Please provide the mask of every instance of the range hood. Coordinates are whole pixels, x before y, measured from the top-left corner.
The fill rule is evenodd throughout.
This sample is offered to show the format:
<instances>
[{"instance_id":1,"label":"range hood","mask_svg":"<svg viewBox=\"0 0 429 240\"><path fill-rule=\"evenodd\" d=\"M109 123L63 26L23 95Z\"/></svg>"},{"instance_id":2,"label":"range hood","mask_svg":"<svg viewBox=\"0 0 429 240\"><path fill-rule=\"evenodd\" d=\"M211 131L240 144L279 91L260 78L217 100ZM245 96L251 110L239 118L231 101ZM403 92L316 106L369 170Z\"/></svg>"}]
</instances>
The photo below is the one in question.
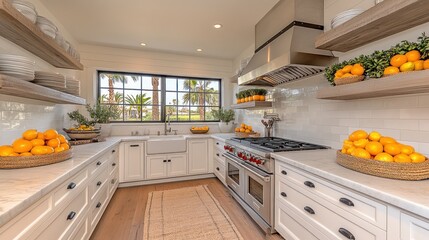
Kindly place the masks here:
<instances>
[{"instance_id":1,"label":"range hood","mask_svg":"<svg viewBox=\"0 0 429 240\"><path fill-rule=\"evenodd\" d=\"M301 79L323 72L326 66L333 64L337 60L330 51L315 49L315 40L317 36L323 32L323 0L280 0L261 20L255 27L255 36L256 48L255 53L241 73L238 79L238 85L245 85L274 86L284 83Z\"/></svg>"}]
</instances>

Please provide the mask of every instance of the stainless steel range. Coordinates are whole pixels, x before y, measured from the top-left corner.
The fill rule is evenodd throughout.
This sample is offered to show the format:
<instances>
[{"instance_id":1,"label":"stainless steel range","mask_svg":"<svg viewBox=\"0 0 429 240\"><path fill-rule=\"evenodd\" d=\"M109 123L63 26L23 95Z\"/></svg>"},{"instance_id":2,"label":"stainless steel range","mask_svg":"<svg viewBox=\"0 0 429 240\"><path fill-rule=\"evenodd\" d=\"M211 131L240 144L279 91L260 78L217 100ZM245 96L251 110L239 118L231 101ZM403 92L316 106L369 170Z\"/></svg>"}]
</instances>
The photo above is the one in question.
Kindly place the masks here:
<instances>
[{"instance_id":1,"label":"stainless steel range","mask_svg":"<svg viewBox=\"0 0 429 240\"><path fill-rule=\"evenodd\" d=\"M227 172L226 181L232 195L259 225L265 232L270 233L275 232L273 224L274 222L274 165L274 161L270 156L270 152L322 149L328 148L324 146L274 137L264 137L260 138L234 138L227 140L224 147L226 151L224 155L227 160Z\"/></svg>"}]
</instances>

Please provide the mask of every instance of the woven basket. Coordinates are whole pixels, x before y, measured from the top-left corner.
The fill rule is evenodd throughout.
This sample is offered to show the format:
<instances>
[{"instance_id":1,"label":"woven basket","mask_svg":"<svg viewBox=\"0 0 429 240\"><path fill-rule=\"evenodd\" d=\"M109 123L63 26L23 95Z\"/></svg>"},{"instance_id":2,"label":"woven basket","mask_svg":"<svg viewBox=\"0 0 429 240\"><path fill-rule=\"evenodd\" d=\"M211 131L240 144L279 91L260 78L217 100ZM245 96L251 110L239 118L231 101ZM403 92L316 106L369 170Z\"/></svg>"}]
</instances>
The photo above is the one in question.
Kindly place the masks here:
<instances>
[{"instance_id":1,"label":"woven basket","mask_svg":"<svg viewBox=\"0 0 429 240\"><path fill-rule=\"evenodd\" d=\"M342 85L354 83L362 81L365 77L363 76L352 76L354 77L349 77L334 79L335 85Z\"/></svg>"},{"instance_id":2,"label":"woven basket","mask_svg":"<svg viewBox=\"0 0 429 240\"><path fill-rule=\"evenodd\" d=\"M64 161L72 157L72 149L64 151L58 153L54 153L46 155L24 156L20 156L0 157L0 169L12 169L27 168L47 165L56 163Z\"/></svg>"},{"instance_id":3,"label":"woven basket","mask_svg":"<svg viewBox=\"0 0 429 240\"><path fill-rule=\"evenodd\" d=\"M421 163L405 163L385 162L373 160L369 160L355 157L350 155L344 154L337 150L337 156L336 160L338 164L349 169L357 171L363 173L376 176L387 178L403 180L421 180L429 178L429 159Z\"/></svg>"},{"instance_id":4,"label":"woven basket","mask_svg":"<svg viewBox=\"0 0 429 240\"><path fill-rule=\"evenodd\" d=\"M210 129L204 130L194 130L190 129L190 131L194 134L204 134L208 132L209 130Z\"/></svg>"},{"instance_id":5,"label":"woven basket","mask_svg":"<svg viewBox=\"0 0 429 240\"><path fill-rule=\"evenodd\" d=\"M236 136L242 138L246 138L252 136L250 135L254 135L257 133L255 132L246 133L244 132L235 132Z\"/></svg>"}]
</instances>

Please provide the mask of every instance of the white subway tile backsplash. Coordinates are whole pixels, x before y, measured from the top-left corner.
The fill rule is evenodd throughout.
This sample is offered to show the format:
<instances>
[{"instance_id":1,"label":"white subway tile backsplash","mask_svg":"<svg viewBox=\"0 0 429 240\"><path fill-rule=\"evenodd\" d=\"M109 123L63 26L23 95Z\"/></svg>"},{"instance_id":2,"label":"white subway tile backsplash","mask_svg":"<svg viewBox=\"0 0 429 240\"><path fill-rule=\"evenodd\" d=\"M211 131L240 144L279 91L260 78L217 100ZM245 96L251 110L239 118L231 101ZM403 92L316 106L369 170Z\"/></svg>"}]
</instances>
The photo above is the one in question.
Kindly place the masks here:
<instances>
[{"instance_id":1,"label":"white subway tile backsplash","mask_svg":"<svg viewBox=\"0 0 429 240\"><path fill-rule=\"evenodd\" d=\"M429 119L429 108L410 108L406 109L400 109L400 118L403 119Z\"/></svg>"},{"instance_id":2,"label":"white subway tile backsplash","mask_svg":"<svg viewBox=\"0 0 429 240\"><path fill-rule=\"evenodd\" d=\"M417 131L406 130L402 130L401 133L401 140L404 141L409 141L418 142L429 143L429 132Z\"/></svg>"},{"instance_id":3,"label":"white subway tile backsplash","mask_svg":"<svg viewBox=\"0 0 429 240\"><path fill-rule=\"evenodd\" d=\"M429 131L429 120L419 120L419 130L425 131Z\"/></svg>"}]
</instances>

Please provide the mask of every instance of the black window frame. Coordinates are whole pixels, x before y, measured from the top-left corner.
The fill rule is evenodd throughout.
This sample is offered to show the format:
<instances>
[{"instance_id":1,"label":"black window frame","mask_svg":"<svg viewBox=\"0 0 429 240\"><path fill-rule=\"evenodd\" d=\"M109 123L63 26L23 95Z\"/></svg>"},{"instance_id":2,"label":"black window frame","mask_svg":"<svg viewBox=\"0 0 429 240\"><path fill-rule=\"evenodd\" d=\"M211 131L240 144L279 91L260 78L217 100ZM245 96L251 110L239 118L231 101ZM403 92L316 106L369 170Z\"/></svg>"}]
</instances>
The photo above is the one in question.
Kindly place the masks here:
<instances>
[{"instance_id":1,"label":"black window frame","mask_svg":"<svg viewBox=\"0 0 429 240\"><path fill-rule=\"evenodd\" d=\"M218 98L219 106L207 106L204 101L204 108L215 107L222 108L222 78L199 77L195 77L176 75L154 74L147 73L129 72L119 71L97 70L97 79L96 83L97 91L97 101L99 101L101 94L101 88L100 84L101 78L101 74L116 74L131 75L143 77L160 77L160 90L159 88L161 104L156 106L160 106L160 121L143 121L142 119L138 121L125 121L123 114L122 117L123 121L111 120L112 123L161 123L166 121L166 106L174 106L166 104L166 92L176 92L177 99L179 93L183 93L187 91L179 91L178 86L178 79L198 80L215 81L219 81L219 93L218 91L219 99ZM178 110L176 114L177 118L176 120L170 120L171 122L180 123L191 123L214 122L218 122L221 120L199 120L191 121L191 111L189 111L189 119L188 121L178 121ZM166 78L176 78L176 91L166 90ZM202 105L193 105L190 103L187 105L179 105L178 102L175 106L179 109L179 107L189 107L189 110L193 107L197 107ZM142 84L140 88L134 90L147 91L154 91L149 89L143 89ZM204 94L204 100L207 93L208 92L199 92ZM188 93L198 93L190 91L189 89ZM127 90L123 86L122 90ZM123 107L128 104L122 104Z\"/></svg>"}]
</instances>

